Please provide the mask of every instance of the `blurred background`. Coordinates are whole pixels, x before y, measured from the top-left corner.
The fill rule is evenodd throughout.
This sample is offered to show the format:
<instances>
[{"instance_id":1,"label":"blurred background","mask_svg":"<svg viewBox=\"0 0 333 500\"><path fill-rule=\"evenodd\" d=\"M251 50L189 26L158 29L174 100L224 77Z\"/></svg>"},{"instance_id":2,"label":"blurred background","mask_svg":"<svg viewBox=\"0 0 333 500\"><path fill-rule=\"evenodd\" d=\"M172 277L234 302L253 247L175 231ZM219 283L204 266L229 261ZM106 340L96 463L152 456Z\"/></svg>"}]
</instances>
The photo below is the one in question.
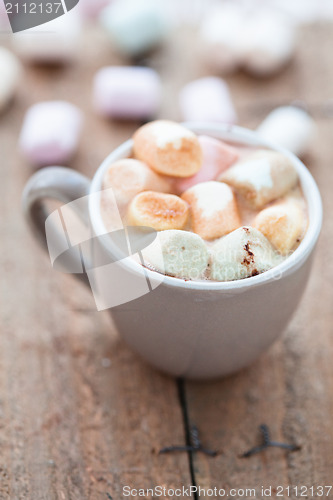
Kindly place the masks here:
<instances>
[{"instance_id":1,"label":"blurred background","mask_svg":"<svg viewBox=\"0 0 333 500\"><path fill-rule=\"evenodd\" d=\"M263 134L302 155L309 153L316 128L311 118L323 118L333 113L329 77L330 68L328 35L333 19L333 7L329 0L262 1L258 0L160 0L81 0L71 11L46 24L14 34L10 34L10 25L2 4L0 42L10 53L1 52L0 66L2 86L0 99L2 136L10 132L15 138L7 155L19 150L21 167L27 171L49 164L63 164L82 170L91 176L106 155L133 132L139 124L150 119L163 118L180 121L215 121L257 128L266 116L277 107L292 105L307 111L310 116L285 113L264 128ZM73 112L79 111L79 119L63 135L70 134L72 143L64 153L61 145L49 147L47 141L61 141L61 133L51 129L57 107L35 110L25 127L31 131L27 134L23 126L27 111L37 102L68 101L74 107L57 113L70 119ZM47 147L58 150L46 155L39 151ZM286 135L296 135L301 135L286 142ZM48 3L49 8L55 10L58 3ZM6 6L15 13L12 3Z\"/></svg>"}]
</instances>

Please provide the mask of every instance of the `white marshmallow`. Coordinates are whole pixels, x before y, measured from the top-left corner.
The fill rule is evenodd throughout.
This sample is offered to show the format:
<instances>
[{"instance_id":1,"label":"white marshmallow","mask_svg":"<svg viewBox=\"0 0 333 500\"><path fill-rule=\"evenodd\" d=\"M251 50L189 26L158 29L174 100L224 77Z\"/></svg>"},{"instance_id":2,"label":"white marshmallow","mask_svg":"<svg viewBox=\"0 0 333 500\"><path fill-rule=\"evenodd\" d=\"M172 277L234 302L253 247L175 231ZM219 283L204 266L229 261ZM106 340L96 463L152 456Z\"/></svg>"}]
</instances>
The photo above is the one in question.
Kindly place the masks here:
<instances>
[{"instance_id":1,"label":"white marshmallow","mask_svg":"<svg viewBox=\"0 0 333 500\"><path fill-rule=\"evenodd\" d=\"M209 10L203 21L200 32L200 40L204 61L208 63L213 69L224 74L230 73L236 70L241 62L242 56L239 50L239 37L243 28L244 20L244 13L240 6L229 3L224 3L215 8Z\"/></svg>"},{"instance_id":2,"label":"white marshmallow","mask_svg":"<svg viewBox=\"0 0 333 500\"><path fill-rule=\"evenodd\" d=\"M18 59L9 51L3 47L0 47L0 112L5 108L14 95L17 88L22 71L21 65Z\"/></svg>"},{"instance_id":3,"label":"white marshmallow","mask_svg":"<svg viewBox=\"0 0 333 500\"><path fill-rule=\"evenodd\" d=\"M212 280L219 281L232 281L254 276L270 269L281 263L283 259L273 248L267 239L255 228L245 226L235 230L231 233L217 241L213 246L211 252L211 259L210 276Z\"/></svg>"},{"instance_id":4,"label":"white marshmallow","mask_svg":"<svg viewBox=\"0 0 333 500\"><path fill-rule=\"evenodd\" d=\"M180 106L183 119L187 121L200 121L230 123L233 124L237 122L237 115L235 110L227 83L220 78L214 77L206 77L188 83L181 91L179 97Z\"/></svg>"},{"instance_id":5,"label":"white marshmallow","mask_svg":"<svg viewBox=\"0 0 333 500\"><path fill-rule=\"evenodd\" d=\"M121 52L129 56L137 56L143 54L151 49L163 40L169 32L169 24L166 18L163 3L159 0L117 0L101 12L100 17L100 21L107 31L115 47Z\"/></svg>"},{"instance_id":6,"label":"white marshmallow","mask_svg":"<svg viewBox=\"0 0 333 500\"><path fill-rule=\"evenodd\" d=\"M142 252L144 260L147 265L165 274L186 279L202 279L207 268L209 259L209 252L203 240L197 235L190 232L179 230L167 230L158 233L154 242Z\"/></svg>"},{"instance_id":7,"label":"white marshmallow","mask_svg":"<svg viewBox=\"0 0 333 500\"><path fill-rule=\"evenodd\" d=\"M239 34L239 50L242 55L242 59L244 68L256 76L263 76L270 75L280 70L293 56L295 49L295 28L293 23L285 16L274 10L263 10L255 12L252 16L248 16L246 23L244 23L243 29Z\"/></svg>"},{"instance_id":8,"label":"white marshmallow","mask_svg":"<svg viewBox=\"0 0 333 500\"><path fill-rule=\"evenodd\" d=\"M49 101L36 104L29 109L26 114L20 136L20 147L23 153L32 163L40 166L54 164L62 164L66 163L77 149L79 136L82 124L82 115L79 109L70 103L62 101Z\"/></svg>"},{"instance_id":9,"label":"white marshmallow","mask_svg":"<svg viewBox=\"0 0 333 500\"><path fill-rule=\"evenodd\" d=\"M239 193L244 197L247 202L255 208L261 208L266 204L288 193L297 183L298 179L298 175L291 160L283 154L269 150L258 150L244 158L228 169L220 176L219 180L232 186Z\"/></svg>"},{"instance_id":10,"label":"white marshmallow","mask_svg":"<svg viewBox=\"0 0 333 500\"><path fill-rule=\"evenodd\" d=\"M318 21L322 19L328 20L324 18L330 10L329 8L332 4L331 0L321 0L319 3L318 0L271 0L272 6L280 10L290 17L295 23L302 25L310 24Z\"/></svg>"},{"instance_id":11,"label":"white marshmallow","mask_svg":"<svg viewBox=\"0 0 333 500\"><path fill-rule=\"evenodd\" d=\"M81 18L76 9L74 9L59 17L49 22L25 31L22 33L16 33L13 39L13 44L18 54L28 61L39 63L56 64L71 62L76 57L80 50Z\"/></svg>"},{"instance_id":12,"label":"white marshmallow","mask_svg":"<svg viewBox=\"0 0 333 500\"><path fill-rule=\"evenodd\" d=\"M129 67L116 66L114 67L106 67L99 70L95 76L93 96L95 108L100 114L114 118L131 119L144 119L154 116L157 112L159 108L161 100L161 82L157 72L150 68L133 66Z\"/></svg>"},{"instance_id":13,"label":"white marshmallow","mask_svg":"<svg viewBox=\"0 0 333 500\"><path fill-rule=\"evenodd\" d=\"M299 156L306 152L315 133L316 127L314 121L307 112L297 107L291 106L284 106L275 109L269 114L257 129L257 132L266 140L270 141L279 145Z\"/></svg>"}]
</instances>

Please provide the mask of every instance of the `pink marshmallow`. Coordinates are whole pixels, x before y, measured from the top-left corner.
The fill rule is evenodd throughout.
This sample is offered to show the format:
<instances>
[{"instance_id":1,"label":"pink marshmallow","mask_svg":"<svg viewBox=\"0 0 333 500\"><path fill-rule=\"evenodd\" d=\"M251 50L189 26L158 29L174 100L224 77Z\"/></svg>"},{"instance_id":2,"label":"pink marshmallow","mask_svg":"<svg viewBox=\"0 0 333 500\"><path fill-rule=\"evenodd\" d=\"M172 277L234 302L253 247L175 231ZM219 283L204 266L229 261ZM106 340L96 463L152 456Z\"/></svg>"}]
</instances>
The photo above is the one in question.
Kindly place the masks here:
<instances>
[{"instance_id":1,"label":"pink marshmallow","mask_svg":"<svg viewBox=\"0 0 333 500\"><path fill-rule=\"evenodd\" d=\"M110 4L112 0L80 0L78 6L83 17L89 19L93 19L97 17L102 10Z\"/></svg>"},{"instance_id":2,"label":"pink marshmallow","mask_svg":"<svg viewBox=\"0 0 333 500\"><path fill-rule=\"evenodd\" d=\"M235 109L230 95L229 88L225 81L220 78L213 77L201 78L185 85L180 93L179 102L181 110L184 120L189 121L232 123L236 123L237 117Z\"/></svg>"},{"instance_id":3,"label":"pink marshmallow","mask_svg":"<svg viewBox=\"0 0 333 500\"><path fill-rule=\"evenodd\" d=\"M139 120L149 118L155 115L159 109L161 98L161 82L157 73L152 69L144 67L115 67L106 67L99 70L95 77L93 95L95 110L101 114L112 118L131 119Z\"/></svg>"},{"instance_id":4,"label":"pink marshmallow","mask_svg":"<svg viewBox=\"0 0 333 500\"><path fill-rule=\"evenodd\" d=\"M1 29L6 31L11 32L11 28L5 6L4 2L0 2L0 27Z\"/></svg>"},{"instance_id":5,"label":"pink marshmallow","mask_svg":"<svg viewBox=\"0 0 333 500\"><path fill-rule=\"evenodd\" d=\"M23 153L28 159L32 163L39 166L54 164L66 164L77 148L79 136L82 124L82 115L79 109L70 103L63 101L49 101L36 104L29 108L25 116L19 140L20 148Z\"/></svg>"},{"instance_id":6,"label":"pink marshmallow","mask_svg":"<svg viewBox=\"0 0 333 500\"><path fill-rule=\"evenodd\" d=\"M190 82L184 87L180 93L179 100L181 110L184 120L188 121L211 122L218 122L234 124L237 120L237 115L231 97L228 86L224 80L216 77L206 77Z\"/></svg>"},{"instance_id":7,"label":"pink marshmallow","mask_svg":"<svg viewBox=\"0 0 333 500\"><path fill-rule=\"evenodd\" d=\"M237 161L239 157L238 151L234 148L219 140L206 136L200 136L199 141L203 154L203 163L201 168L198 173L193 176L187 178L183 178L175 181L175 191L180 194L199 183L216 180L219 175Z\"/></svg>"}]
</instances>

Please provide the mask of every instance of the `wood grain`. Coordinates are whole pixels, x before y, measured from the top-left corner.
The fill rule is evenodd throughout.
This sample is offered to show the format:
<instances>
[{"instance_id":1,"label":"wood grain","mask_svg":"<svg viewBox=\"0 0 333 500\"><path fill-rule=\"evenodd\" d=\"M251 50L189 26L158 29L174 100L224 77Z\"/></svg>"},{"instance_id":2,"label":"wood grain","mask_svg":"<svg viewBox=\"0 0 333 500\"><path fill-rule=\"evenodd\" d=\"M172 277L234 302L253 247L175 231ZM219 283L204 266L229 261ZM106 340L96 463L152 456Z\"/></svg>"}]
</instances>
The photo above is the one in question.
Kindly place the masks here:
<instances>
[{"instance_id":1,"label":"wood grain","mask_svg":"<svg viewBox=\"0 0 333 500\"><path fill-rule=\"evenodd\" d=\"M318 123L318 136L306 160L323 193L326 217L311 279L300 308L282 339L250 369L219 382L186 384L186 405L190 423L197 424L204 446L220 450L216 459L197 454L190 458L185 454L158 455L158 450L166 445L186 443L183 415L175 381L156 372L139 360L119 339L108 315L95 312L91 295L71 277L55 273L30 236L20 213L21 191L31 171L17 151L17 139L25 110L32 103L45 99L66 99L80 106L85 112L85 127L78 154L70 165L90 176L109 152L132 134L138 124L108 122L97 117L91 109L91 89L93 74L101 65L124 63L113 54L100 33L89 29L82 44L82 55L72 67L53 69L26 67L24 83L14 104L0 119L0 143L2 155L0 173L0 263L1 269L0 292L0 499L71 500L122 498L122 487L127 484L136 487L190 485L192 480L202 487L240 488L261 486L329 484L333 465L332 316L331 306L333 270L330 260L333 231L330 219L333 201L331 191L333 171L331 167L333 122L326 109L333 83L331 59L332 27L324 25L302 31L297 60L275 78L259 82L241 73L228 78L242 125L255 127L270 109L276 105L300 99L308 103ZM165 90L162 117L180 119L176 96L181 85L192 78L207 74L207 70L198 64L192 32L180 32L159 54L153 54L147 61L161 72ZM270 426L273 438L299 444L301 451L290 454L274 448L249 459L240 458L241 454L259 442L258 425L264 422ZM189 473L192 462L194 477Z\"/></svg>"}]
</instances>

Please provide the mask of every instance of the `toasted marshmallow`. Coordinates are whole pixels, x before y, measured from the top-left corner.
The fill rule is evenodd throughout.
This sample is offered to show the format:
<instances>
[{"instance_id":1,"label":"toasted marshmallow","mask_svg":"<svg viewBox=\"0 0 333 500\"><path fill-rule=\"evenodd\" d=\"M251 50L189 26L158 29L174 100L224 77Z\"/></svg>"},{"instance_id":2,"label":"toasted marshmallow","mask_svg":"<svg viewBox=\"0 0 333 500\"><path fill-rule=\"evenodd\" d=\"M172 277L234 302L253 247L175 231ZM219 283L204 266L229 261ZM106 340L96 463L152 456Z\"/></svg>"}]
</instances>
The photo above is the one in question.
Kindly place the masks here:
<instances>
[{"instance_id":1,"label":"toasted marshmallow","mask_svg":"<svg viewBox=\"0 0 333 500\"><path fill-rule=\"evenodd\" d=\"M198 279L203 278L208 265L209 257L209 252L203 240L197 235L190 232L177 230L169 230L158 233L156 240L148 247L142 251L143 258L147 266L168 275L186 279Z\"/></svg>"},{"instance_id":2,"label":"toasted marshmallow","mask_svg":"<svg viewBox=\"0 0 333 500\"><path fill-rule=\"evenodd\" d=\"M167 194L151 191L146 191L137 195L132 201L129 207L128 216L129 222L134 225L151 227L156 230L183 229L187 222L189 213L189 207L185 201L175 195Z\"/></svg>"},{"instance_id":3,"label":"toasted marshmallow","mask_svg":"<svg viewBox=\"0 0 333 500\"><path fill-rule=\"evenodd\" d=\"M232 281L254 276L270 269L281 263L283 259L273 248L269 241L255 228L245 226L239 228L216 242L211 249L211 255L210 278L217 281Z\"/></svg>"},{"instance_id":4,"label":"toasted marshmallow","mask_svg":"<svg viewBox=\"0 0 333 500\"><path fill-rule=\"evenodd\" d=\"M202 151L197 136L192 132L186 128L174 122L159 120L147 124L139 128L134 135L134 154L136 158L148 164L154 170L159 173L171 176L180 177L187 177L196 174L202 166Z\"/></svg>"},{"instance_id":5,"label":"toasted marshmallow","mask_svg":"<svg viewBox=\"0 0 333 500\"><path fill-rule=\"evenodd\" d=\"M112 189L117 202L122 206L127 205L135 196L141 192L151 190L151 191L166 192L169 190L170 184L165 178L163 178L150 169L145 163L131 158L126 158L113 163L106 172L103 181L103 189Z\"/></svg>"},{"instance_id":6,"label":"toasted marshmallow","mask_svg":"<svg viewBox=\"0 0 333 500\"><path fill-rule=\"evenodd\" d=\"M178 179L175 183L175 189L177 193L182 193L193 186L199 183L216 180L219 175L237 161L239 155L236 149L221 141L207 136L199 136L199 141L203 155L203 163L201 168L198 173L190 177L182 179Z\"/></svg>"},{"instance_id":7,"label":"toasted marshmallow","mask_svg":"<svg viewBox=\"0 0 333 500\"><path fill-rule=\"evenodd\" d=\"M272 111L265 119L257 129L260 136L281 146L299 156L306 152L315 133L316 127L314 121L307 112L302 109L295 106L281 106Z\"/></svg>"},{"instance_id":8,"label":"toasted marshmallow","mask_svg":"<svg viewBox=\"0 0 333 500\"><path fill-rule=\"evenodd\" d=\"M239 227L241 223L235 198L232 190L228 185L221 183L212 181L198 184L183 193L182 198L190 205L191 213L191 229L205 239L209 240L218 238L234 230Z\"/></svg>"},{"instance_id":9,"label":"toasted marshmallow","mask_svg":"<svg viewBox=\"0 0 333 500\"><path fill-rule=\"evenodd\" d=\"M288 255L296 246L303 234L306 226L306 219L304 211L299 203L295 201L285 201L272 206L261 211L256 217L253 226L259 230L282 255Z\"/></svg>"},{"instance_id":10,"label":"toasted marshmallow","mask_svg":"<svg viewBox=\"0 0 333 500\"><path fill-rule=\"evenodd\" d=\"M5 108L14 95L18 85L22 71L22 67L17 57L4 47L0 47L0 112Z\"/></svg>"},{"instance_id":11,"label":"toasted marshmallow","mask_svg":"<svg viewBox=\"0 0 333 500\"><path fill-rule=\"evenodd\" d=\"M239 162L223 173L219 180L232 186L247 200L249 204L256 208L261 208L266 204L286 194L292 188L296 185L298 178L297 173L290 159L282 154L274 151L263 150L252 154Z\"/></svg>"}]
</instances>

